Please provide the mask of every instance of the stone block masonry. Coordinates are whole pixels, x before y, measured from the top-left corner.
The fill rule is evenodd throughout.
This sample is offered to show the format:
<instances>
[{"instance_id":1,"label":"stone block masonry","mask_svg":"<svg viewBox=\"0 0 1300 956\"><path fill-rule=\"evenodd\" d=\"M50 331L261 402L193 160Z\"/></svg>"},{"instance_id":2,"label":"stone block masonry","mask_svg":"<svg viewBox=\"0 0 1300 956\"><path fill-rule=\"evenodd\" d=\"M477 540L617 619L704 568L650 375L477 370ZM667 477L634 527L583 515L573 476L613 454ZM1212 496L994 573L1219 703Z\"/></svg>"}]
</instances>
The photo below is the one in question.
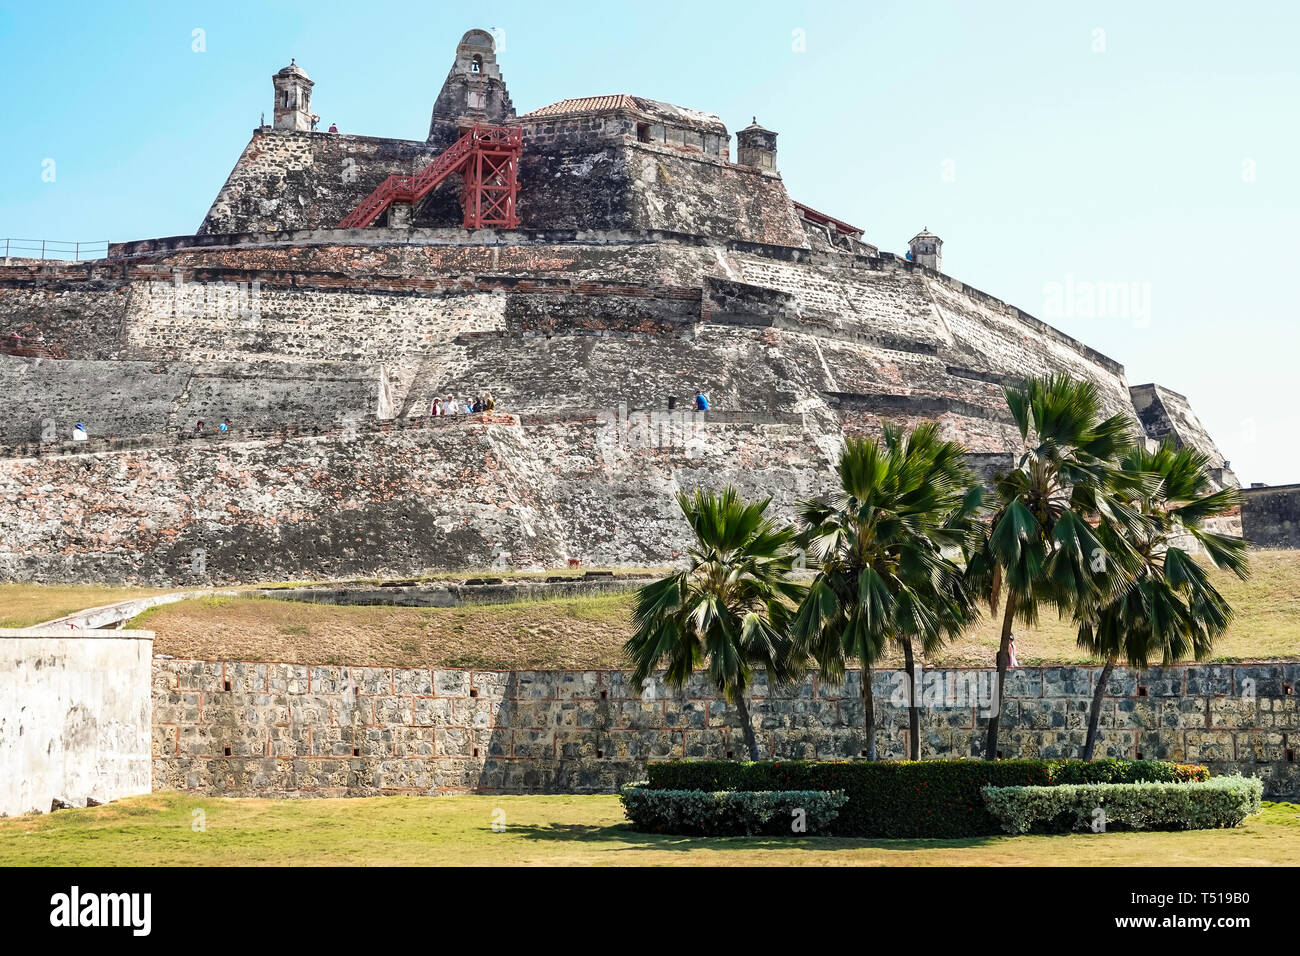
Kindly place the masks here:
<instances>
[{"instance_id":1,"label":"stone block masonry","mask_svg":"<svg viewBox=\"0 0 1300 956\"><path fill-rule=\"evenodd\" d=\"M1300 549L1300 485L1258 487L1243 490L1242 519L1244 536L1253 546L1266 548Z\"/></svg>"},{"instance_id":2,"label":"stone block masonry","mask_svg":"<svg viewBox=\"0 0 1300 956\"><path fill-rule=\"evenodd\" d=\"M802 424L758 421L689 423L673 434L640 436L588 414L583 421L552 421L524 427L508 419L432 419L428 427L302 437L278 442L195 441L139 451L0 460L0 495L13 505L0 511L0 578L14 580L151 581L200 584L312 578L399 577L429 568L563 567L572 556L589 566L664 564L684 552L688 530L678 511L662 507L675 490L735 483L746 495L773 494L780 513L791 514L796 500L823 492L829 463L811 460Z\"/></svg>"},{"instance_id":3,"label":"stone block masonry","mask_svg":"<svg viewBox=\"0 0 1300 956\"><path fill-rule=\"evenodd\" d=\"M697 676L679 693L656 681L638 695L622 671L491 671L159 659L153 665L154 725L154 787L227 796L363 796L387 794L610 792L643 776L652 760L745 758L737 714ZM1260 776L1270 796L1300 794L1295 751L1300 748L1300 713L1295 692L1300 663L1203 665L1113 672L1102 707L1099 755L1207 763L1216 774L1235 772ZM859 757L864 748L857 674L832 687L810 675L793 688L774 693L760 677L754 686L751 713L764 759L845 759ZM1003 757L1078 757L1085 739L1088 706L1099 667L1018 668L1009 675L1002 737ZM980 757L986 724L962 690L989 686L990 672L965 669L927 672L921 681L921 757ZM902 672L876 673L877 744L884 759L904 759L908 734Z\"/></svg>"},{"instance_id":4,"label":"stone block masonry","mask_svg":"<svg viewBox=\"0 0 1300 956\"><path fill-rule=\"evenodd\" d=\"M73 424L82 421L93 438L168 437L191 430L202 419L210 430L228 416L241 428L273 428L289 423L337 422L375 414L382 367L378 365L313 361L244 360L231 362L189 362L56 360L0 356L0 446L46 446L35 453L49 451L49 443L70 440Z\"/></svg>"}]
</instances>

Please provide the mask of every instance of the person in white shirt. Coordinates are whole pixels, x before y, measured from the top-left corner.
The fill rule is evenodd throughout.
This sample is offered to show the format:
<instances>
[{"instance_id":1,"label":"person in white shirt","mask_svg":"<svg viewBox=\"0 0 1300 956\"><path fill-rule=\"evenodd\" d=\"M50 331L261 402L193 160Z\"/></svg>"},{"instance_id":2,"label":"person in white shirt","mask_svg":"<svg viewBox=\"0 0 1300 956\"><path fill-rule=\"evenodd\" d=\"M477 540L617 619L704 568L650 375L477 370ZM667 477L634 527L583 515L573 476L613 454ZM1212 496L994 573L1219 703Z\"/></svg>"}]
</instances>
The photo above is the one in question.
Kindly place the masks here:
<instances>
[{"instance_id":1,"label":"person in white shirt","mask_svg":"<svg viewBox=\"0 0 1300 956\"><path fill-rule=\"evenodd\" d=\"M83 423L78 422L75 426L72 433L72 440L77 441L88 441L88 434Z\"/></svg>"}]
</instances>

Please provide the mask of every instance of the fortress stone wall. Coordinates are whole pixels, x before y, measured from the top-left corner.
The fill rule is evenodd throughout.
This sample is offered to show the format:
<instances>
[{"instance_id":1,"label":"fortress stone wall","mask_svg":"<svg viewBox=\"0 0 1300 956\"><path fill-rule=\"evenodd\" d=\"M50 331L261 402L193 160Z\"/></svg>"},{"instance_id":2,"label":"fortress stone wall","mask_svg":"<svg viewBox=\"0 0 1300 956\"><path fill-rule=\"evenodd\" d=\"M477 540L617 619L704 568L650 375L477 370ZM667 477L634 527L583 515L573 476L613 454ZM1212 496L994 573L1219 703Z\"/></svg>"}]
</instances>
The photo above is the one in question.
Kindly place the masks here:
<instances>
[{"instance_id":1,"label":"fortress stone wall","mask_svg":"<svg viewBox=\"0 0 1300 956\"><path fill-rule=\"evenodd\" d=\"M457 421L435 419L416 427L382 427L268 441L212 438L150 448L0 460L0 497L12 504L0 513L0 578L11 580L131 581L196 584L344 577L404 577L428 568L562 567L573 557L587 565L664 564L684 553L687 528L666 504L676 491L734 483L750 495L776 494L776 509L791 516L798 498L823 492L830 462L810 459L803 423L741 415L675 419L663 424L617 411L611 420L540 417L523 423L509 416Z\"/></svg>"},{"instance_id":2,"label":"fortress stone wall","mask_svg":"<svg viewBox=\"0 0 1300 956\"><path fill-rule=\"evenodd\" d=\"M12 579L145 580L213 583L347 575L407 575L429 567L563 566L571 556L593 564L662 563L681 552L683 527L661 503L679 488L734 482L754 494L782 488L781 507L789 512L798 495L817 491L829 466L806 460L806 440L799 422L675 422L672 435L633 435L639 421L602 423L592 417L518 424L512 418L451 422L436 419L423 428L380 429L358 435L344 431L271 443L222 439L196 440L159 448L0 461L0 486L14 507L0 514L0 575ZM201 566L191 571L194 551L205 553Z\"/></svg>"},{"instance_id":3,"label":"fortress stone wall","mask_svg":"<svg viewBox=\"0 0 1300 956\"><path fill-rule=\"evenodd\" d=\"M431 390L489 388L512 409L663 405L670 394L686 400L701 386L721 408L772 408L825 403L824 393L893 397L895 413L912 398L925 415L925 398L956 398L1001 414L1000 384L1026 374L1065 370L1098 383L1109 411L1133 413L1121 366L1039 322L968 287L899 260L808 252L783 260L767 250L609 237L597 242L522 235L491 246L449 241L415 247L394 241L383 243L277 241L266 245L125 250L122 264L0 269L0 336L36 322L53 346L75 359L85 351L119 360L173 362L342 362L386 366L395 380ZM64 333L56 289L92 284L106 286L104 298L78 306L85 315L99 309L113 333L86 349L77 328Z\"/></svg>"},{"instance_id":4,"label":"fortress stone wall","mask_svg":"<svg viewBox=\"0 0 1300 956\"><path fill-rule=\"evenodd\" d=\"M1242 519L1242 532L1247 541L1259 548L1300 549L1300 485L1255 487L1243 490Z\"/></svg>"},{"instance_id":5,"label":"fortress stone wall","mask_svg":"<svg viewBox=\"0 0 1300 956\"><path fill-rule=\"evenodd\" d=\"M328 232L256 242L141 243L115 250L116 260L43 269L13 265L0 275L0 335L35 319L64 359L0 356L0 380L7 384L0 485L15 506L0 512L0 574L16 578L225 582L367 573L404 575L501 559L510 567L546 567L571 557L598 564L663 563L682 549L672 493L731 481L791 516L797 496L821 492L844 434L876 434L884 421L938 421L947 437L963 442L983 477L1008 464L1018 441L1000 387L1025 375L1064 370L1097 383L1106 411L1137 418L1121 366L1033 318L954 280L891 257L692 241L689 237L507 235L487 245L437 231L413 245L382 229L364 242ZM491 424L425 422L434 396L470 396L487 389L510 417ZM696 389L704 389L716 409L677 436L657 434L673 397L686 410ZM229 415L237 430L216 444L182 440L199 417L212 424ZM82 304L82 323L69 325L58 289L100 289ZM63 448L73 422L85 421L96 442ZM299 436L274 440L277 427Z\"/></svg>"},{"instance_id":6,"label":"fortress stone wall","mask_svg":"<svg viewBox=\"0 0 1300 956\"><path fill-rule=\"evenodd\" d=\"M264 127L257 128L198 229L199 234L264 232L268 230L310 227L322 222L337 223L388 175L409 175L432 159L438 150L423 142L376 137L319 133Z\"/></svg>"},{"instance_id":7,"label":"fortress stone wall","mask_svg":"<svg viewBox=\"0 0 1300 956\"><path fill-rule=\"evenodd\" d=\"M635 128L617 136L591 125L572 138L546 132L557 124L540 122L525 127L525 151L519 175L530 186L521 193L519 207L521 228L533 230L679 230L684 223L720 239L808 248L811 243L778 175L698 152L683 155L680 149L635 141ZM261 127L253 135L198 230L201 235L256 233L335 226L388 175L413 175L440 151L427 143ZM458 174L416 211L410 225L419 228L457 227L461 222Z\"/></svg>"},{"instance_id":8,"label":"fortress stone wall","mask_svg":"<svg viewBox=\"0 0 1300 956\"><path fill-rule=\"evenodd\" d=\"M167 443L202 420L212 428L228 416L242 428L273 428L285 423L329 423L375 415L384 378L380 366L321 362L283 363L252 360L237 362L185 362L19 359L0 361L0 390L5 396L5 415L0 421L0 446L26 446L37 452L70 438L72 426L81 421L89 434L100 438L149 436Z\"/></svg>"},{"instance_id":9,"label":"fortress stone wall","mask_svg":"<svg viewBox=\"0 0 1300 956\"><path fill-rule=\"evenodd\" d=\"M1222 485L1236 480L1182 395L1153 385L1130 388L1122 365L1030 315L940 271L940 238L923 230L912 261L878 250L859 229L794 201L776 165L776 133L754 122L738 132L736 153L719 116L629 95L577 97L517 115L487 32L462 37L424 142L314 131L311 104L326 94L295 62L274 75L274 123L256 129L195 235L112 243L105 260L60 264L15 261L0 266L0 490L13 505L0 510L0 575L39 580L139 580L196 583L463 568L488 559L530 569L572 556L595 564L665 563L682 547L673 491L734 481L788 516L795 496L820 490L846 435L877 434L884 422L937 421L946 437L963 443L984 480L1009 464L1020 440L1004 405L1003 385L1059 371L1096 384L1105 413L1127 416L1137 433L1192 445L1209 456ZM464 230L459 173L363 229L337 226L387 176L415 174L473 124L520 128L518 228ZM485 424L424 428L431 401L450 392L467 401L487 389L506 417ZM678 442L659 433L702 389L713 409ZM185 437L228 416L236 429L217 443ZM67 445L75 422L85 422L92 441Z\"/></svg>"},{"instance_id":10,"label":"fortress stone wall","mask_svg":"<svg viewBox=\"0 0 1300 956\"><path fill-rule=\"evenodd\" d=\"M622 671L467 671L157 659L154 663L154 787L229 796L351 796L477 792L606 792L643 777L649 760L743 758L745 752L735 712L698 678L678 693L655 681L643 695L632 692ZM1260 776L1270 796L1300 794L1295 751L1300 743L1300 718L1295 693L1300 664L1238 664L1114 671L1103 702L1099 755L1207 763L1216 774L1236 772ZM857 674L842 687L828 686L810 675L793 688L775 694L759 679L750 705L762 757L775 759L856 758L864 748ZM1016 668L1009 674L1002 734L1003 756L1077 757L1085 738L1088 707L1099 667ZM988 699L990 671L932 671L922 676L921 757L980 756L985 736L979 701ZM904 759L907 749L906 680L902 672L878 672L874 681L878 749L884 759Z\"/></svg>"}]
</instances>

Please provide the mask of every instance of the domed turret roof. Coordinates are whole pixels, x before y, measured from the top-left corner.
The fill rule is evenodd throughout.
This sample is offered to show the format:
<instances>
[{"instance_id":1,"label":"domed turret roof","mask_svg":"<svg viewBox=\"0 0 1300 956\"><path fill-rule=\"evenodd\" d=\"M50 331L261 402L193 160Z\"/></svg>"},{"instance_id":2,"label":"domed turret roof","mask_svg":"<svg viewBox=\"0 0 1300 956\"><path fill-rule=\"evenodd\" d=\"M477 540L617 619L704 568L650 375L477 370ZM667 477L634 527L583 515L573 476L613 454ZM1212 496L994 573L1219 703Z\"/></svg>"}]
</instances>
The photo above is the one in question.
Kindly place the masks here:
<instances>
[{"instance_id":1,"label":"domed turret roof","mask_svg":"<svg viewBox=\"0 0 1300 956\"><path fill-rule=\"evenodd\" d=\"M304 79L311 79L301 67L297 66L295 60L291 57L291 63L287 66L278 71L277 76L298 76Z\"/></svg>"}]
</instances>

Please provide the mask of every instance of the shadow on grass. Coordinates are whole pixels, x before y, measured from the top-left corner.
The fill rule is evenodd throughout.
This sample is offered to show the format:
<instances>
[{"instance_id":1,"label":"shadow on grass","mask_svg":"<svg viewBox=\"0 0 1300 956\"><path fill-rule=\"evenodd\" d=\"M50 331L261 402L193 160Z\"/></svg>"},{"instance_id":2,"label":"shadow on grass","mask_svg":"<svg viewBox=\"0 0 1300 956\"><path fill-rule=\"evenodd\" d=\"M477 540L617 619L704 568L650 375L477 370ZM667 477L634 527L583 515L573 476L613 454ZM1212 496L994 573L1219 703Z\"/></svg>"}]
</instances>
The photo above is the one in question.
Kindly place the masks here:
<instances>
[{"instance_id":1,"label":"shadow on grass","mask_svg":"<svg viewBox=\"0 0 1300 956\"><path fill-rule=\"evenodd\" d=\"M574 824L552 824L541 826L510 826L507 831L530 840L593 844L602 842L627 844L628 849L647 850L690 851L702 848L776 850L796 849L824 851L839 849L870 849L904 851L931 849L957 849L987 845L998 837L978 837L955 839L882 839L824 836L702 836L675 834L656 834L637 831L627 823L605 826Z\"/></svg>"}]
</instances>

